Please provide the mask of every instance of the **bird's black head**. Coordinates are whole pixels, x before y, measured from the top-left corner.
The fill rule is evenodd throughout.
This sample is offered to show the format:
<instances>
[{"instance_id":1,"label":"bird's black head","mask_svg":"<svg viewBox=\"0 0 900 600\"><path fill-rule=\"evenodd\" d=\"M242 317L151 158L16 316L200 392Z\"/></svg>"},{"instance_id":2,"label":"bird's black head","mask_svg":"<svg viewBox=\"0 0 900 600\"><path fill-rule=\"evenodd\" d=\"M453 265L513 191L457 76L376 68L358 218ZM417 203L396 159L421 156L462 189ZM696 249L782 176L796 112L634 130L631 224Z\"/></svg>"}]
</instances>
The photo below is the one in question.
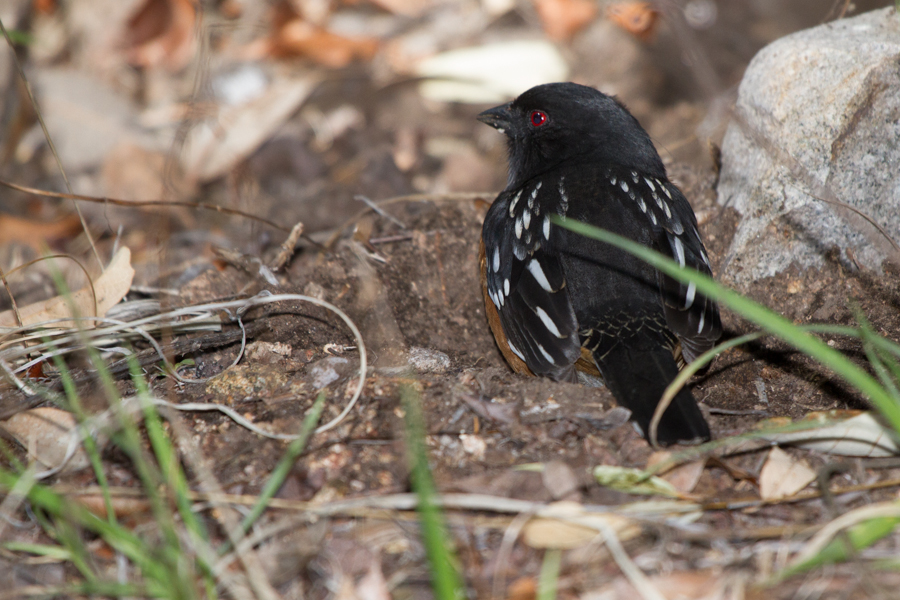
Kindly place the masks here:
<instances>
[{"instance_id":1,"label":"bird's black head","mask_svg":"<svg viewBox=\"0 0 900 600\"><path fill-rule=\"evenodd\" d=\"M509 148L509 187L517 187L525 181L553 168L565 161L582 165L606 164L634 169L655 177L665 178L665 170L661 160L646 132L624 106L615 99L592 88L572 83L553 83L533 87L511 102L485 111L479 115L478 119L506 134Z\"/></svg>"}]
</instances>

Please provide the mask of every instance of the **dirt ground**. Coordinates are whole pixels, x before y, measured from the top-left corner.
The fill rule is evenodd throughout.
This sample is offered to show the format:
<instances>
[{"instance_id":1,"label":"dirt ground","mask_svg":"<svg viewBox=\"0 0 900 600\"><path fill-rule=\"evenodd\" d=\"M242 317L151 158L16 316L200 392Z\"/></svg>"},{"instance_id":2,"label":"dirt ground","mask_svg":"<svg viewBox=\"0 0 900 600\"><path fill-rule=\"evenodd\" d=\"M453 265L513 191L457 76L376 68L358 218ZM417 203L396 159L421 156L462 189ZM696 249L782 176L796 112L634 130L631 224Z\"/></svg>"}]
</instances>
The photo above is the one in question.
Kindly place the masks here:
<instances>
[{"instance_id":1,"label":"dirt ground","mask_svg":"<svg viewBox=\"0 0 900 600\"><path fill-rule=\"evenodd\" d=\"M119 242L134 248L137 290L175 290L163 302L183 306L262 292L304 294L336 304L357 324L366 342L370 367L359 403L338 427L314 437L277 497L323 506L351 498L372 498L410 491L400 387L411 384L420 395L425 417L430 464L440 493L481 494L539 502L572 501L591 506L617 506L637 498L596 484L590 472L597 465L645 468L654 451L621 416L608 390L512 375L488 330L475 268L483 214L506 179L501 136L473 119L480 106L430 106L411 85L380 86L365 73L351 72L321 85L308 104L321 109L350 103L367 125L351 129L323 149L310 129L269 141L228 176L200 188L199 199L239 208L288 226L302 220L308 234L275 286L260 275L258 266L276 253L284 235L258 224L211 213L103 210L93 222L126 223ZM767 447L725 456L710 456L690 495L706 508L690 526L648 520L624 548L667 598L892 598L898 575L852 561L764 587L755 585L784 565L818 527L850 509L897 497L897 486L789 502L759 503L759 477ZM242 362L230 367L241 348L238 326L167 341L172 360L194 360L180 371L186 379L214 377L204 384L177 384L146 362L151 388L172 402L224 403L271 432L296 432L326 376L328 399L321 423L338 416L356 387L359 357L352 334L336 315L304 302L288 302L255 309L243 318L251 344ZM361 583L377 571L394 598L431 598L425 555L411 513L402 511L369 516L295 517L291 531L274 536L258 548L268 576L284 598L362 597ZM812 411L868 408L865 399L821 367L769 337L719 356L707 373L690 383L718 439L747 432L768 417L800 418ZM739 216L716 202L716 171L706 143L692 135L709 115L707 101L684 81L685 67L666 56L664 38L642 49L635 64L655 66L634 72L625 99L657 141L671 176L693 205L716 275L727 271L728 250ZM833 259L822 270L790 271L741 291L798 323L856 324L854 309L864 314L878 334L900 339L900 269L886 263L884 275L846 268ZM447 518L470 597L532 598L544 550L522 541L504 542L516 519L487 511L448 509ZM247 431L219 413L193 412L181 416L200 460L228 494L258 494L287 445ZM724 82L735 84L753 51L765 40L807 23L820 13L800 2L789 20L760 15L760 1L750 19L738 9L722 9L721 28L700 37ZM561 598L622 599L636 594L601 543L564 552L557 596ZM787 448L837 489L900 480L900 465L881 460L851 459ZM111 486L136 487L135 472L119 450L106 450ZM58 565L37 570L3 557L21 579L44 581L71 574L72 566ZM412 132L416 147L432 144L406 172L396 166L400 132ZM71 366L89 407L105 405L89 374L76 360ZM0 407L6 416L39 400L4 387ZM865 559L900 556L900 537L895 533L865 552ZM589 38L574 48L577 75L590 82ZM726 339L754 330L750 325L725 310ZM861 345L851 340L826 338L832 346L865 363ZM355 194L379 201L424 191L423 195L382 204L383 215L367 209ZM56 478L56 484L94 485L93 475L88 471ZM728 27L747 27L751 20L757 34L731 44ZM294 513L272 509L263 520L269 525ZM135 391L124 372L116 381L123 396ZM117 238L109 231L100 244L107 251ZM544 464L543 472L522 466Z\"/></svg>"}]
</instances>

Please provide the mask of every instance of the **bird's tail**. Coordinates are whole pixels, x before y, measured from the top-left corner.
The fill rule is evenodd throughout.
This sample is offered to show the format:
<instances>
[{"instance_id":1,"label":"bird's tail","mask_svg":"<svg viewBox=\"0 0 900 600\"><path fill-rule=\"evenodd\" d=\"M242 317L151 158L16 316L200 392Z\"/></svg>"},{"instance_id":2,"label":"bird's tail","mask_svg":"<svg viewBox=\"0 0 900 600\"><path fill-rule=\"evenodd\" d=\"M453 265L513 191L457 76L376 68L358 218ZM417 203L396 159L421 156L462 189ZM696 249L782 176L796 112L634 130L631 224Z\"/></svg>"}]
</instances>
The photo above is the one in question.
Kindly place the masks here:
<instances>
[{"instance_id":1,"label":"bird's tail","mask_svg":"<svg viewBox=\"0 0 900 600\"><path fill-rule=\"evenodd\" d=\"M665 347L657 344L649 348L636 347L629 344L616 344L615 348L603 353L602 357L595 351L594 358L602 377L619 404L632 411L632 420L639 426L644 437L649 440L650 424L658 404L667 386L678 375L678 368L671 352ZM657 441L666 446L678 442L691 442L706 441L710 439L709 427L694 397L687 388L682 388L664 412L657 429Z\"/></svg>"}]
</instances>

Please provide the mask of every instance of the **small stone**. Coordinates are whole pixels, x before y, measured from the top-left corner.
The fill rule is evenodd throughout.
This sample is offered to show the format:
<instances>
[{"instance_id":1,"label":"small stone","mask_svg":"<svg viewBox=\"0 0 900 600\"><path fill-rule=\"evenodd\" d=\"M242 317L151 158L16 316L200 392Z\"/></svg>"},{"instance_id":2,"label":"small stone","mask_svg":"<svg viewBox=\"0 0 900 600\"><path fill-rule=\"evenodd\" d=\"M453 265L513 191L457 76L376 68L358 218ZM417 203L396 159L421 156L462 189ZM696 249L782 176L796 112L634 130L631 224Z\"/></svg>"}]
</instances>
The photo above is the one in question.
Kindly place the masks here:
<instances>
[{"instance_id":1,"label":"small stone","mask_svg":"<svg viewBox=\"0 0 900 600\"><path fill-rule=\"evenodd\" d=\"M451 363L449 356L442 352L418 347L414 347L409 350L408 362L415 370L421 373L444 373L449 370Z\"/></svg>"}]
</instances>

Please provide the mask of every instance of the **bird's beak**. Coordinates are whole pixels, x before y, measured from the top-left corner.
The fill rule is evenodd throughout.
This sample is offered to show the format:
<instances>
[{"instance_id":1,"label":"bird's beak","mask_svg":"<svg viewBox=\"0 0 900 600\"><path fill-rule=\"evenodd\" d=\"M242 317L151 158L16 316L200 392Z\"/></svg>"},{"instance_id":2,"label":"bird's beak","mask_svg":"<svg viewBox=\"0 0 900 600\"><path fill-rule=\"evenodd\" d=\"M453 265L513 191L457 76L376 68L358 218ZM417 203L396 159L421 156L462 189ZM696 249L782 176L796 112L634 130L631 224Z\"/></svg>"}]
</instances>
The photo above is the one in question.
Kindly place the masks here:
<instances>
[{"instance_id":1,"label":"bird's beak","mask_svg":"<svg viewBox=\"0 0 900 600\"><path fill-rule=\"evenodd\" d=\"M511 102L487 110L481 113L477 117L478 120L498 130L502 133L508 131L512 124L512 114L510 110Z\"/></svg>"}]
</instances>

